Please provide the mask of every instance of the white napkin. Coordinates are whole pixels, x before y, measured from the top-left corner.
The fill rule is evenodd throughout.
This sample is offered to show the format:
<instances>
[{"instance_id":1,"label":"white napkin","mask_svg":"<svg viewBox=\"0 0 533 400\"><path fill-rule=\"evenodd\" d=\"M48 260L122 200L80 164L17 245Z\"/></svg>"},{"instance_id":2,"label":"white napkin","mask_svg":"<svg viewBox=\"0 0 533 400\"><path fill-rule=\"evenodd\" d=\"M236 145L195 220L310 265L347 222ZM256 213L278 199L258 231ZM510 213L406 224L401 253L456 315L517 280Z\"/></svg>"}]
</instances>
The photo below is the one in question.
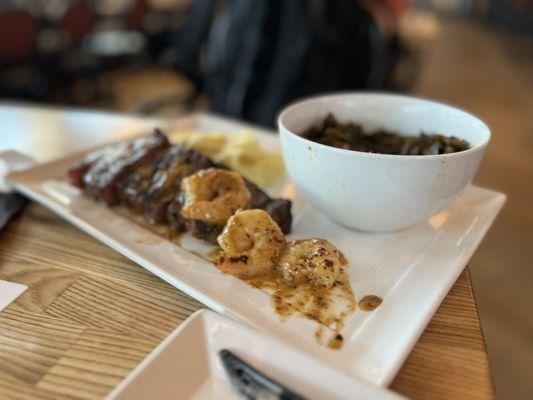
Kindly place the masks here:
<instances>
[{"instance_id":1,"label":"white napkin","mask_svg":"<svg viewBox=\"0 0 533 400\"><path fill-rule=\"evenodd\" d=\"M27 286L16 283L0 280L0 312L23 293L27 290Z\"/></svg>"},{"instance_id":2,"label":"white napkin","mask_svg":"<svg viewBox=\"0 0 533 400\"><path fill-rule=\"evenodd\" d=\"M8 150L9 151L0 152L0 193L8 193L11 189L8 184L4 179L10 172L17 171L29 168L35 164L35 161L30 157L16 151Z\"/></svg>"}]
</instances>

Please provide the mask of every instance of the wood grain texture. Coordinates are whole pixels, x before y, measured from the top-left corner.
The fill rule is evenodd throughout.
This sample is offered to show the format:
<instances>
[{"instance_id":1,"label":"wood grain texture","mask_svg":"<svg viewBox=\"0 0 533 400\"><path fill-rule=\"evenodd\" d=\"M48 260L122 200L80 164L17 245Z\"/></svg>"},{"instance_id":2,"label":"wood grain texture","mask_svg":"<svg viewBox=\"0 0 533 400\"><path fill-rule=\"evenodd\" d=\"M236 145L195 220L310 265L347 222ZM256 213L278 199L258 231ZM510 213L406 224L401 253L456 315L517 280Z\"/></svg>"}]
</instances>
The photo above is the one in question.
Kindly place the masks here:
<instances>
[{"instance_id":1,"label":"wood grain texture","mask_svg":"<svg viewBox=\"0 0 533 400\"><path fill-rule=\"evenodd\" d=\"M492 138L474 181L476 185L492 188L507 194L508 200L505 206L469 264L495 382L497 397L502 399L527 400L533 398L533 289L533 214L531 206L533 202L533 112L533 42L530 37L474 19L462 20L442 19L438 39L424 52L424 65L415 91L418 95L456 105L478 116L491 128Z\"/></svg>"},{"instance_id":2,"label":"wood grain texture","mask_svg":"<svg viewBox=\"0 0 533 400\"><path fill-rule=\"evenodd\" d=\"M187 317L202 306L197 302L114 251L83 233L36 204L30 204L22 214L12 222L0 236L0 278L29 285L28 291L0 314L0 399L102 399L165 337ZM492 382L476 308L467 271L460 278L429 325L392 385L393 390L415 399L441 398L468 399L493 399Z\"/></svg>"}]
</instances>

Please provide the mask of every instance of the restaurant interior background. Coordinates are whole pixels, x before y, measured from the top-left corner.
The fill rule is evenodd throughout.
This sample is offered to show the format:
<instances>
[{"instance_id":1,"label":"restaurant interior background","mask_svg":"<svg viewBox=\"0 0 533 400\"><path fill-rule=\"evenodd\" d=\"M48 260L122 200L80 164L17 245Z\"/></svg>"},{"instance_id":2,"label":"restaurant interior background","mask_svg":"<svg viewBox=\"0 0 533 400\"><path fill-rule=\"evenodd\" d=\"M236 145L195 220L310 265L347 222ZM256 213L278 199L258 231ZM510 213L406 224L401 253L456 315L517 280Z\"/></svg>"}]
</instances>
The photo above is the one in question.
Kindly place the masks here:
<instances>
[{"instance_id":1,"label":"restaurant interior background","mask_svg":"<svg viewBox=\"0 0 533 400\"><path fill-rule=\"evenodd\" d=\"M0 101L34 102L59 106L89 107L113 111L173 117L192 110L208 110L272 127L278 109L294 99L316 93L340 90L386 90L413 94L454 104L479 116L492 128L493 138L475 182L506 193L509 199L497 222L469 264L499 399L528 398L533 392L533 271L531 263L533 256L533 162L533 0L437 0L429 1L387 0L301 0L288 2L268 0L97 0L1 0L0 7Z\"/></svg>"}]
</instances>

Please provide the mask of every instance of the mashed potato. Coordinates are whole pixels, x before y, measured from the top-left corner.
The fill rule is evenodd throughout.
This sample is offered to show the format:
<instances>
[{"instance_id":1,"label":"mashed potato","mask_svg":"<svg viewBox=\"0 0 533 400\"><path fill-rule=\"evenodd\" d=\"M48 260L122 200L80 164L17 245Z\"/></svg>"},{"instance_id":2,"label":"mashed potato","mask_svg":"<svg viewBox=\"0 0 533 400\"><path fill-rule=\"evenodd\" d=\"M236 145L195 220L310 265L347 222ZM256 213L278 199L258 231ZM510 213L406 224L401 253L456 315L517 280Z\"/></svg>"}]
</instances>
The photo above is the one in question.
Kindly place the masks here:
<instances>
[{"instance_id":1,"label":"mashed potato","mask_svg":"<svg viewBox=\"0 0 533 400\"><path fill-rule=\"evenodd\" d=\"M240 173L245 177L263 188L274 185L285 177L285 169L283 160L280 154L263 150L256 136L251 131L244 131L228 135L217 133L204 133L187 131L173 132L169 135L172 141L176 143L182 143L201 152L217 162L220 162Z\"/></svg>"}]
</instances>

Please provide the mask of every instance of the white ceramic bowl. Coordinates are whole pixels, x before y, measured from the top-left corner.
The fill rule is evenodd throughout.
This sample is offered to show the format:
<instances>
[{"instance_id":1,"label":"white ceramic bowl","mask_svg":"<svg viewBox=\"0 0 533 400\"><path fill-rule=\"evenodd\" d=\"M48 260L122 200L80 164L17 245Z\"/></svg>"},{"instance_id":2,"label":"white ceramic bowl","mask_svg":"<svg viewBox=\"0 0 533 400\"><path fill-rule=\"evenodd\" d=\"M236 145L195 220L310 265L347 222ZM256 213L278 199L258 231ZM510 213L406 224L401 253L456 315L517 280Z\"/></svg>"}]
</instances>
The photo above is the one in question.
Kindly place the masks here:
<instances>
[{"instance_id":1,"label":"white ceramic bowl","mask_svg":"<svg viewBox=\"0 0 533 400\"><path fill-rule=\"evenodd\" d=\"M347 227L368 231L390 231L400 229L424 220L448 207L452 201L461 194L476 172L490 137L490 132L487 126L477 118L461 110L435 102L406 96L370 93L352 93L326 95L297 102L283 110L278 119L284 159L290 176L305 199L332 219ZM421 131L459 137L468 141L472 148L462 152L430 156L404 156L367 153L341 149L323 145L302 138L299 134L312 125L320 122L331 112L341 123L352 122L358 123L368 130L383 128L407 135L418 135Z\"/></svg>"}]
</instances>

